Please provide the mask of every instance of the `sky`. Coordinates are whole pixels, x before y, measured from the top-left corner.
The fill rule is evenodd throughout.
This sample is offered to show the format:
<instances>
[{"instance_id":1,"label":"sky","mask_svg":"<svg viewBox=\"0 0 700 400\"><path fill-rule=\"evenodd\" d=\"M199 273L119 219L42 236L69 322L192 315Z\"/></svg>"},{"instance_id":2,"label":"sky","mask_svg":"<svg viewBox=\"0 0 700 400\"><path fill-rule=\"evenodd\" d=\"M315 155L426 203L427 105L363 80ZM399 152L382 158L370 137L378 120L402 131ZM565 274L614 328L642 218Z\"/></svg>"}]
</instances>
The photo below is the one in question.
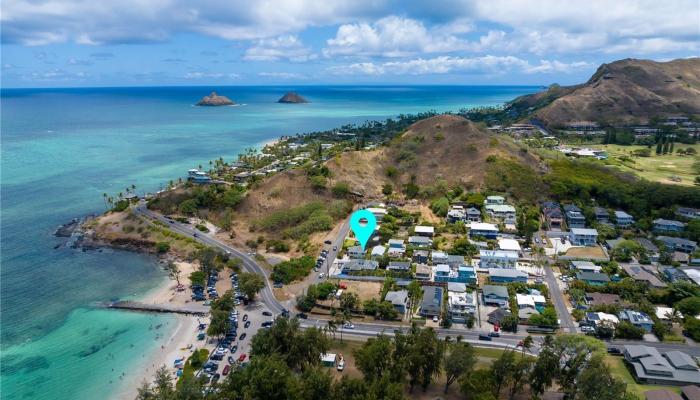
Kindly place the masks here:
<instances>
[{"instance_id":1,"label":"sky","mask_svg":"<svg viewBox=\"0 0 700 400\"><path fill-rule=\"evenodd\" d=\"M0 6L2 55L0 81L1 87L70 87L103 86L380 84L523 85L573 84L586 81L600 64L624 58L641 58L661 61L700 56L700 1L696 0L537 0L448 0L444 1L338 0L3 0Z\"/></svg>"}]
</instances>

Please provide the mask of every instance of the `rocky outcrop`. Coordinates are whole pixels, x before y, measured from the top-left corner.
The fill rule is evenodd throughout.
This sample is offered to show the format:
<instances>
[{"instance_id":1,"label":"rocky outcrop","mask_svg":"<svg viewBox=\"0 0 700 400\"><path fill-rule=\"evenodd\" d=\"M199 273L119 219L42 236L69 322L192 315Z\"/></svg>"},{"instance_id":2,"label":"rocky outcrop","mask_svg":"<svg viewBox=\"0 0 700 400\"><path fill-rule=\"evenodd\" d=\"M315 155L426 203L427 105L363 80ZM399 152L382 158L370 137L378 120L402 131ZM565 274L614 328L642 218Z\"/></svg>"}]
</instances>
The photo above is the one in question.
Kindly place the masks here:
<instances>
[{"instance_id":1,"label":"rocky outcrop","mask_svg":"<svg viewBox=\"0 0 700 400\"><path fill-rule=\"evenodd\" d=\"M295 104L304 103L308 103L308 100L294 92L287 92L283 97L278 100L278 103L288 103Z\"/></svg>"},{"instance_id":2,"label":"rocky outcrop","mask_svg":"<svg viewBox=\"0 0 700 400\"><path fill-rule=\"evenodd\" d=\"M233 105L236 103L227 97L217 95L217 93L213 91L210 95L202 98L196 105L199 106L218 106Z\"/></svg>"}]
</instances>

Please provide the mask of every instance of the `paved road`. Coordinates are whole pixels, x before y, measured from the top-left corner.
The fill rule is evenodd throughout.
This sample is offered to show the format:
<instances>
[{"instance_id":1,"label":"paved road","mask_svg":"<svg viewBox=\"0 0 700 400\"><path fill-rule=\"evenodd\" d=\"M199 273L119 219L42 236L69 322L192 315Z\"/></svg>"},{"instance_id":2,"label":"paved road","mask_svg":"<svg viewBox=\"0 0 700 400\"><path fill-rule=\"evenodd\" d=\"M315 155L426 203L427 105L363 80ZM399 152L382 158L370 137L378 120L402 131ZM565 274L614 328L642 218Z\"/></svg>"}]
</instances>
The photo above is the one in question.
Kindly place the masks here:
<instances>
[{"instance_id":1,"label":"paved road","mask_svg":"<svg viewBox=\"0 0 700 400\"><path fill-rule=\"evenodd\" d=\"M248 255L210 236L206 235L189 225L170 220L161 215L148 210L143 202L135 208L135 212L148 218L160 221L168 225L174 231L203 243L229 252L242 260L244 269L265 277L266 285L260 293L261 300L269 310L276 314L280 314L285 307L273 296L272 288L265 270ZM454 337L460 335L470 342L485 347L515 347L527 334L512 334L502 333L501 338L494 338L493 342L479 341L478 335L485 332L474 330L439 328L437 333L443 337L448 335ZM575 324L568 310L554 273L549 266L545 266L545 276L556 309L562 323L562 330L577 333ZM656 348L662 352L677 350L683 351L691 355L700 357L700 347L683 344L661 343L638 341L612 341L606 343L607 347L620 347L627 344L642 344ZM381 333L392 334L398 328L394 325L376 323L357 323L354 330L345 330L344 334L367 338ZM343 239L347 236L349 226L346 220L333 245L341 248ZM302 322L302 327L327 327L327 322L323 320L313 320L309 319ZM531 350L533 354L538 354L542 336L532 335L536 342ZM333 260L337 254L330 247L328 259ZM401 327L402 331L407 331L410 327Z\"/></svg>"},{"instance_id":2,"label":"paved road","mask_svg":"<svg viewBox=\"0 0 700 400\"><path fill-rule=\"evenodd\" d=\"M561 322L561 329L570 333L576 333L577 329L576 325L566 305L565 300L551 266L548 265L544 266L545 274L545 280L549 288L549 292L553 301L557 313Z\"/></svg>"},{"instance_id":3,"label":"paved road","mask_svg":"<svg viewBox=\"0 0 700 400\"><path fill-rule=\"evenodd\" d=\"M196 240L200 242L224 251L242 260L242 265L245 270L263 276L265 281L265 286L261 291L259 295L262 302L275 314L280 314L285 307L274 297L271 284L264 269L252 258L245 253L238 250L214 238L199 231L190 225L180 223L153 212L147 209L145 203L141 202L135 209L135 212L148 218L159 221L169 226L169 228L178 233Z\"/></svg>"}]
</instances>

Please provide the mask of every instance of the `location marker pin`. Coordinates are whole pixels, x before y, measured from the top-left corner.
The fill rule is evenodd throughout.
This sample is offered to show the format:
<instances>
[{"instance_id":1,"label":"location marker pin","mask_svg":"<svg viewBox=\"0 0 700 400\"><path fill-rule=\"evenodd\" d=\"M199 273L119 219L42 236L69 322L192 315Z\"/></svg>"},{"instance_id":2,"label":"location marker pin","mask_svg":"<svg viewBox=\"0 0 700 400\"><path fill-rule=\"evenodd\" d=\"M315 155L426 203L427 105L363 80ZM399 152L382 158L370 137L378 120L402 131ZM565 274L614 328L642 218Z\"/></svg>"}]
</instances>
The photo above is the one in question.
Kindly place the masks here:
<instances>
[{"instance_id":1,"label":"location marker pin","mask_svg":"<svg viewBox=\"0 0 700 400\"><path fill-rule=\"evenodd\" d=\"M374 231L377 224L375 216L370 211L363 209L354 212L350 217L350 227L359 241L363 251L364 251L367 243Z\"/></svg>"}]
</instances>

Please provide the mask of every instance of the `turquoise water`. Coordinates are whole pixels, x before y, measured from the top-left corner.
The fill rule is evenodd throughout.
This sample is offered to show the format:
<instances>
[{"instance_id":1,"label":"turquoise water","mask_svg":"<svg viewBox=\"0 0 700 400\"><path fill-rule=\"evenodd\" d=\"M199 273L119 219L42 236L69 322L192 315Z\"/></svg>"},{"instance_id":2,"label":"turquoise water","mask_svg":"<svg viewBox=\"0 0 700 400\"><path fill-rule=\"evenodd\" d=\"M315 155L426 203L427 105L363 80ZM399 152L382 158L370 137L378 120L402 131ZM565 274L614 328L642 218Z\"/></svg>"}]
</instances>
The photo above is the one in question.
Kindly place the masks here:
<instances>
[{"instance_id":1,"label":"turquoise water","mask_svg":"<svg viewBox=\"0 0 700 400\"><path fill-rule=\"evenodd\" d=\"M200 108L191 105L213 89L204 87L170 88L133 88L5 90L1 91L1 251L0 277L1 399L60 399L93 398L111 394L120 369L126 369L156 348L152 327L159 325L165 336L174 324L172 317L96 310L89 308L92 303L142 294L166 278L151 257L119 251L85 252L64 247L53 249L64 240L51 236L56 227L72 218L104 210L102 192L114 194L135 183L140 193L164 187L169 180L185 175L186 170L220 156L232 160L244 148L261 144L279 136L331 128L346 124L429 110L445 111L474 106L500 104L519 95L536 91L536 87L375 87L345 86L293 88L310 100L311 104L291 105L273 103L291 87L232 87L215 89L241 104L234 107Z\"/></svg>"}]
</instances>

